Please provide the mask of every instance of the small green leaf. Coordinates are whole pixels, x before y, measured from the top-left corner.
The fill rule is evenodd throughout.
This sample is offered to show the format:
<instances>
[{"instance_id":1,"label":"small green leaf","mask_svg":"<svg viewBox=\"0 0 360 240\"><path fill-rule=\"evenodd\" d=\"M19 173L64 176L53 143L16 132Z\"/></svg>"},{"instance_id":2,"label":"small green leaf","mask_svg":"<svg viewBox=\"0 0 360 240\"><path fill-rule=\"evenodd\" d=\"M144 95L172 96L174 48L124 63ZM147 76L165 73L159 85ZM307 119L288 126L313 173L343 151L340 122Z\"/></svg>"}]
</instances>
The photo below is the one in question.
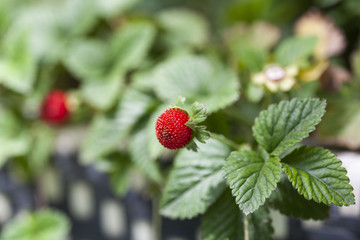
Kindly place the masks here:
<instances>
[{"instance_id":1,"label":"small green leaf","mask_svg":"<svg viewBox=\"0 0 360 240\"><path fill-rule=\"evenodd\" d=\"M10 36L7 40L4 45L5 50L3 54L0 59L0 82L10 89L17 92L22 94L30 92L32 90L37 68L37 63L35 58L32 54L29 47L28 38L27 34L23 33L19 33Z\"/></svg>"},{"instance_id":2,"label":"small green leaf","mask_svg":"<svg viewBox=\"0 0 360 240\"><path fill-rule=\"evenodd\" d=\"M24 2L16 0L4 0L0 1L0 36L5 36L3 35L13 22L14 19L18 13L18 11L24 7Z\"/></svg>"},{"instance_id":3,"label":"small green leaf","mask_svg":"<svg viewBox=\"0 0 360 240\"><path fill-rule=\"evenodd\" d=\"M51 10L55 11L60 9L61 13L54 16L57 18L57 27L52 29L56 29L56 36L61 39L62 37L73 38L77 38L82 35L90 31L97 22L97 16L96 18L97 10L96 5L94 1L84 0L66 0L57 2L60 6L56 4L50 4L54 8Z\"/></svg>"},{"instance_id":4,"label":"small green leaf","mask_svg":"<svg viewBox=\"0 0 360 240\"><path fill-rule=\"evenodd\" d=\"M118 152L114 154L113 154L109 157L106 160L110 161L110 165L108 169L109 171L109 181L111 185L112 189L116 194L120 196L124 196L127 192L129 188L131 183L130 178L131 169L132 165L128 155Z\"/></svg>"},{"instance_id":5,"label":"small green leaf","mask_svg":"<svg viewBox=\"0 0 360 240\"><path fill-rule=\"evenodd\" d=\"M240 63L243 66L253 72L258 72L262 71L264 66L266 62L268 53L264 50L252 47L243 47L243 46L238 49L237 50L235 54L236 54L237 59Z\"/></svg>"},{"instance_id":6,"label":"small green leaf","mask_svg":"<svg viewBox=\"0 0 360 240\"><path fill-rule=\"evenodd\" d=\"M322 121L317 129L317 133L321 140L323 138L333 145L338 146L345 147L353 150L360 149L360 130L359 126L360 118L360 110L359 108L360 100L353 97L349 97L348 99L336 99L328 105L327 112ZM356 86L351 86L351 91L356 95L358 91Z\"/></svg>"},{"instance_id":7,"label":"small green leaf","mask_svg":"<svg viewBox=\"0 0 360 240\"><path fill-rule=\"evenodd\" d=\"M306 200L303 196L299 195L297 191L294 189L289 181L286 177L283 177L279 183L275 191L274 190L269 199L270 206L278 210L283 214L297 218L308 219L321 220L329 218L329 206L322 204L320 204L310 200Z\"/></svg>"},{"instance_id":8,"label":"small green leaf","mask_svg":"<svg viewBox=\"0 0 360 240\"><path fill-rule=\"evenodd\" d=\"M121 86L124 80L124 76L121 74L114 74L112 75L105 76L101 78L91 79L87 79L87 81L83 83L80 90L84 100L97 109L104 110L108 109L112 107L118 96L121 88Z\"/></svg>"},{"instance_id":9,"label":"small green leaf","mask_svg":"<svg viewBox=\"0 0 360 240\"><path fill-rule=\"evenodd\" d=\"M155 30L154 26L146 22L130 22L116 32L109 41L109 43L105 43L97 40L90 40L80 41L72 46L73 50L69 52L65 62L68 67L76 76L80 77L83 83L81 91L86 101L93 106L99 109L104 110L109 109L113 104L119 94L122 85L124 81L126 72L139 66L146 57L155 36Z\"/></svg>"},{"instance_id":10,"label":"small green leaf","mask_svg":"<svg viewBox=\"0 0 360 240\"><path fill-rule=\"evenodd\" d=\"M0 167L11 157L26 155L30 147L32 140L30 136L29 131L24 130L23 124L12 112L5 110L0 107L0 130L1 134L0 135Z\"/></svg>"},{"instance_id":11,"label":"small green leaf","mask_svg":"<svg viewBox=\"0 0 360 240\"><path fill-rule=\"evenodd\" d=\"M144 61L151 46L154 40L156 33L156 29L151 23L143 21L139 21L135 22L130 22L116 32L114 34L110 40L110 51L109 53L113 62L112 65L113 66L112 71L121 72L125 70L130 70L137 67Z\"/></svg>"},{"instance_id":12,"label":"small green leaf","mask_svg":"<svg viewBox=\"0 0 360 240\"><path fill-rule=\"evenodd\" d=\"M224 169L226 174L225 176L229 185L232 190L232 194L236 197L236 201L242 211L246 214L252 213L260 207L270 195L272 191L276 188L276 184L280 180L281 168L280 160L277 157L273 156L268 159L264 160L260 155L253 151L245 150L239 150L231 153L226 162Z\"/></svg>"},{"instance_id":13,"label":"small green leaf","mask_svg":"<svg viewBox=\"0 0 360 240\"><path fill-rule=\"evenodd\" d=\"M115 126L114 120L109 119L102 115L98 115L93 118L83 143L80 148L80 159L84 164L88 164L98 160L101 157L109 153L116 148L116 143L122 138L117 135L121 134L115 131L114 132Z\"/></svg>"},{"instance_id":14,"label":"small green leaf","mask_svg":"<svg viewBox=\"0 0 360 240\"><path fill-rule=\"evenodd\" d=\"M110 60L108 56L109 52L108 46L104 42L97 40L92 40L89 39L85 40L79 40L71 45L67 54L63 59L66 66L74 75L82 80L97 78L101 78L109 71L108 68L110 64Z\"/></svg>"},{"instance_id":15,"label":"small green leaf","mask_svg":"<svg viewBox=\"0 0 360 240\"><path fill-rule=\"evenodd\" d=\"M44 209L33 213L25 213L19 216L7 224L4 228L0 238L2 240L31 240L35 239L40 240L60 240L65 239L68 235L70 231L70 224L68 219L60 212L48 209Z\"/></svg>"},{"instance_id":16,"label":"small green leaf","mask_svg":"<svg viewBox=\"0 0 360 240\"><path fill-rule=\"evenodd\" d=\"M256 103L257 103L263 98L264 94L264 90L263 86L260 86L255 84L251 82L250 81L246 89L246 95L249 100L250 101Z\"/></svg>"},{"instance_id":17,"label":"small green leaf","mask_svg":"<svg viewBox=\"0 0 360 240\"><path fill-rule=\"evenodd\" d=\"M199 150L195 152L187 150L181 150L175 159L175 163L167 181L161 202L161 213L165 216L172 218L192 218L204 212L221 194L226 187L226 183L223 177L223 172L222 168L225 163L225 159L228 155L230 151L227 146L215 140L211 139L205 144L199 144Z\"/></svg>"},{"instance_id":18,"label":"small green leaf","mask_svg":"<svg viewBox=\"0 0 360 240\"><path fill-rule=\"evenodd\" d=\"M98 10L101 16L107 17L111 17L117 14L123 13L125 11L129 9L138 3L141 0L104 0L100 1L94 1L96 2L98 6Z\"/></svg>"},{"instance_id":19,"label":"small green leaf","mask_svg":"<svg viewBox=\"0 0 360 240\"><path fill-rule=\"evenodd\" d=\"M341 161L333 154L329 151L320 147L308 146L303 146L285 157L282 162L284 169L294 188L308 200L314 200L315 202L322 203L329 205L333 203L340 206L347 206L353 204L355 200L352 192L354 188L349 184L349 180L346 175L347 171L341 165Z\"/></svg>"},{"instance_id":20,"label":"small green leaf","mask_svg":"<svg viewBox=\"0 0 360 240\"><path fill-rule=\"evenodd\" d=\"M178 96L182 96L186 97L187 101L192 102L199 101L205 105L209 114L225 107L237 100L239 96L239 83L236 75L231 69L222 67L217 63L213 63L208 59L204 57L186 55L174 57L159 65L155 73L154 79L156 79L155 91L160 98L168 102L174 102Z\"/></svg>"},{"instance_id":21,"label":"small green leaf","mask_svg":"<svg viewBox=\"0 0 360 240\"><path fill-rule=\"evenodd\" d=\"M227 188L213 205L207 210L202 219L202 223L201 227L202 233L203 240L222 240L226 239L237 240L244 240L244 215L237 206L234 198L229 190ZM264 207L260 207L258 210L248 216L249 230L249 238L259 240L271 240L272 238L273 229L271 223L271 219L269 215L269 211Z\"/></svg>"},{"instance_id":22,"label":"small green leaf","mask_svg":"<svg viewBox=\"0 0 360 240\"><path fill-rule=\"evenodd\" d=\"M109 47L103 42L95 40L83 40L73 44L69 52L69 56L64 59L66 65L70 71L82 81L82 84L80 90L83 97L89 104L98 109L107 109L111 107L119 93L121 85L124 79L123 72L118 71L114 72L112 68L112 60L109 56L110 52Z\"/></svg>"},{"instance_id":23,"label":"small green leaf","mask_svg":"<svg viewBox=\"0 0 360 240\"><path fill-rule=\"evenodd\" d=\"M30 48L33 54L36 58L40 58L45 61L54 63L60 60L68 50L69 44L75 39L77 39L89 31L97 21L95 14L96 9L94 5L94 1L84 0L66 0L62 1L39 1L28 4L22 9L23 11L18 15L14 24L14 31L18 31L21 29L29 32L30 42Z\"/></svg>"},{"instance_id":24,"label":"small green leaf","mask_svg":"<svg viewBox=\"0 0 360 240\"><path fill-rule=\"evenodd\" d=\"M1 166L11 157L27 155L25 154L28 153L31 142L31 139L27 132L23 131L25 132L22 132L14 138L4 138L0 137L0 166Z\"/></svg>"},{"instance_id":25,"label":"small green leaf","mask_svg":"<svg viewBox=\"0 0 360 240\"><path fill-rule=\"evenodd\" d=\"M289 101L283 101L276 105L271 105L266 111L262 111L259 116L255 119L255 123L252 129L256 140L266 151L275 155L279 156L290 147L299 142L306 137L314 130L316 125L320 122L321 118L325 112L326 102L315 99L296 99L296 98Z\"/></svg>"},{"instance_id":26,"label":"small green leaf","mask_svg":"<svg viewBox=\"0 0 360 240\"><path fill-rule=\"evenodd\" d=\"M162 36L164 38L164 42L173 47L179 47L183 48L187 46L192 47L203 47L208 40L209 36L209 27L206 20L200 15L195 12L185 9L179 8L177 9L170 9L162 11L158 14L157 19L161 28L165 30Z\"/></svg>"},{"instance_id":27,"label":"small green leaf","mask_svg":"<svg viewBox=\"0 0 360 240\"><path fill-rule=\"evenodd\" d=\"M277 62L284 66L287 66L295 63L300 61L302 59L311 55L315 48L317 43L317 38L315 37L293 37L287 39L280 43L280 45L276 48L275 53L275 58Z\"/></svg>"}]
</instances>

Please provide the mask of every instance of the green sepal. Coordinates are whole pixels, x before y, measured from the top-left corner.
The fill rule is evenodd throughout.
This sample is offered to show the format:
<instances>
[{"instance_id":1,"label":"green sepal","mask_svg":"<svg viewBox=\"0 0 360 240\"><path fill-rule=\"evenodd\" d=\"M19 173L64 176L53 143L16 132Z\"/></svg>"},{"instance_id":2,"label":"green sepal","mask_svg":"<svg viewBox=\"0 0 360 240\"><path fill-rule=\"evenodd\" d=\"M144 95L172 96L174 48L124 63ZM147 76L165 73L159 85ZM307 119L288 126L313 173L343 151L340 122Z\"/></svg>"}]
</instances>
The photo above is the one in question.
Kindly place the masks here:
<instances>
[{"instance_id":1,"label":"green sepal","mask_svg":"<svg viewBox=\"0 0 360 240\"><path fill-rule=\"evenodd\" d=\"M198 102L196 102L191 105L191 106L189 114L189 121L185 124L191 128L196 127L197 124L202 122L206 120L207 117L206 112L206 107L205 105Z\"/></svg>"},{"instance_id":2,"label":"green sepal","mask_svg":"<svg viewBox=\"0 0 360 240\"><path fill-rule=\"evenodd\" d=\"M191 105L189 113L189 119L186 125L190 127L193 131L193 138L188 145L190 147L186 147L194 151L197 151L197 146L193 139L195 139L202 143L205 143L210 137L210 132L206 130L206 126L202 125L197 125L200 123L206 120L207 117L206 112L206 107L205 105L198 102L196 102Z\"/></svg>"},{"instance_id":3,"label":"green sepal","mask_svg":"<svg viewBox=\"0 0 360 240\"><path fill-rule=\"evenodd\" d=\"M197 152L198 148L197 144L195 143L193 139L185 146L187 148L185 149L191 150L195 152Z\"/></svg>"},{"instance_id":4,"label":"green sepal","mask_svg":"<svg viewBox=\"0 0 360 240\"><path fill-rule=\"evenodd\" d=\"M175 102L175 104L170 105L170 108L179 108L183 110L185 110L185 104L186 98L182 96L178 96L178 97Z\"/></svg>"},{"instance_id":5,"label":"green sepal","mask_svg":"<svg viewBox=\"0 0 360 240\"><path fill-rule=\"evenodd\" d=\"M185 103L187 98L180 96L176 100L175 104L170 105L170 108L174 108L179 109L187 113L189 117L188 121L185 125L191 128L193 132L193 136L191 140L186 146L186 148L195 151L197 151L198 147L195 141L193 140L195 139L200 142L203 143L210 138L210 133L206 130L206 126L202 125L197 125L200 123L205 121L207 117L206 112L207 107L203 104L198 102L194 102L190 107L185 107L187 106Z\"/></svg>"}]
</instances>

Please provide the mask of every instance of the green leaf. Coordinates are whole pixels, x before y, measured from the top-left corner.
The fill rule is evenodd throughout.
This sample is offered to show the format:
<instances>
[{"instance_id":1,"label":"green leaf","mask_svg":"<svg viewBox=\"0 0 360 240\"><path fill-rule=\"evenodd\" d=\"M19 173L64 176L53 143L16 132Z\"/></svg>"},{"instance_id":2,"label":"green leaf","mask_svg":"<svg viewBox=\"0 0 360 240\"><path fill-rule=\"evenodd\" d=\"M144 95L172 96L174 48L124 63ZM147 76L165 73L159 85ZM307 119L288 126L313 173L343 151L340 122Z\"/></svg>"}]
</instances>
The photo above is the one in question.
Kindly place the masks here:
<instances>
[{"instance_id":1,"label":"green leaf","mask_svg":"<svg viewBox=\"0 0 360 240\"><path fill-rule=\"evenodd\" d=\"M239 83L236 74L230 69L222 67L217 63L213 63L208 59L204 57L194 56L187 56L174 57L159 65L155 74L154 79L157 79L155 89L158 96L162 99L169 102L174 102L178 96L186 97L187 101L192 102L198 101L206 105L209 114L223 108L236 101L239 96Z\"/></svg>"},{"instance_id":2,"label":"green leaf","mask_svg":"<svg viewBox=\"0 0 360 240\"><path fill-rule=\"evenodd\" d=\"M62 213L48 209L44 209L33 213L25 213L19 216L7 224L4 228L0 238L2 240L31 240L35 239L40 240L60 240L65 239L68 235L70 231L70 225L68 219Z\"/></svg>"},{"instance_id":3,"label":"green leaf","mask_svg":"<svg viewBox=\"0 0 360 240\"><path fill-rule=\"evenodd\" d=\"M276 48L275 53L275 58L277 62L284 66L287 66L295 63L311 55L314 50L317 43L317 38L315 37L293 37L287 39L280 43L280 45Z\"/></svg>"},{"instance_id":4,"label":"green leaf","mask_svg":"<svg viewBox=\"0 0 360 240\"><path fill-rule=\"evenodd\" d=\"M97 14L96 1L90 0L64 0L66 1L56 2L60 5L55 4L51 4L52 11L57 10L58 14L54 15L56 18L57 25L55 33L58 38L66 38L71 39L76 38L83 35L89 31L93 28L97 21L96 14Z\"/></svg>"},{"instance_id":5,"label":"green leaf","mask_svg":"<svg viewBox=\"0 0 360 240\"><path fill-rule=\"evenodd\" d=\"M258 210L248 216L249 226L249 239L264 240L272 240L272 233L274 232L270 215L268 209L264 207L260 207Z\"/></svg>"},{"instance_id":6,"label":"green leaf","mask_svg":"<svg viewBox=\"0 0 360 240\"><path fill-rule=\"evenodd\" d=\"M224 169L226 174L225 176L229 185L232 190L232 194L236 197L236 201L242 211L246 214L252 213L265 203L265 201L276 187L277 182L280 180L281 166L279 158L273 156L268 159L264 160L260 155L253 151L245 150L239 150L231 153L226 162Z\"/></svg>"},{"instance_id":7,"label":"green leaf","mask_svg":"<svg viewBox=\"0 0 360 240\"><path fill-rule=\"evenodd\" d=\"M0 140L0 166L1 166L5 163L8 158L12 157L25 155L28 152L31 141L31 139L27 133L26 132L22 132L15 138L10 138L6 139L1 137Z\"/></svg>"},{"instance_id":8,"label":"green leaf","mask_svg":"<svg viewBox=\"0 0 360 240\"><path fill-rule=\"evenodd\" d=\"M30 42L30 48L33 54L36 58L40 58L46 61L55 62L59 60L64 56L68 49L69 45L73 40L78 38L86 33L93 27L96 22L96 10L94 1L88 0L66 0L62 1L39 1L28 4L23 9L25 10L16 19L14 24L13 31L17 32L21 29L29 32Z\"/></svg>"},{"instance_id":9,"label":"green leaf","mask_svg":"<svg viewBox=\"0 0 360 240\"><path fill-rule=\"evenodd\" d=\"M30 92L32 89L35 78L37 68L36 61L34 57L31 53L29 48L27 35L24 33L18 33L9 37L5 43L4 46L5 49L4 54L0 59L0 82L10 89L17 92L22 94Z\"/></svg>"},{"instance_id":10,"label":"green leaf","mask_svg":"<svg viewBox=\"0 0 360 240\"><path fill-rule=\"evenodd\" d=\"M222 168L225 163L225 159L228 155L230 151L227 146L215 140L211 139L205 144L199 144L199 148L198 152L189 151L184 149L176 157L174 166L167 181L161 202L161 213L165 216L172 218L191 218L205 212L208 207L218 198L226 187L226 183L223 177L223 172Z\"/></svg>"},{"instance_id":11,"label":"green leaf","mask_svg":"<svg viewBox=\"0 0 360 240\"><path fill-rule=\"evenodd\" d=\"M89 129L87 133L83 143L80 148L80 159L84 164L88 164L98 160L102 156L106 155L116 148L117 143L122 139L119 137L119 133L114 130L116 126L114 120L107 118L102 115L95 116L90 124ZM111 146L108 144L111 143Z\"/></svg>"},{"instance_id":12,"label":"green leaf","mask_svg":"<svg viewBox=\"0 0 360 240\"><path fill-rule=\"evenodd\" d=\"M111 58L113 62L113 71L120 72L124 70L130 70L137 67L144 61L151 46L154 40L156 33L156 29L151 23L143 21L138 21L136 22L131 22L127 24L116 32L115 32L110 41L110 52Z\"/></svg>"},{"instance_id":13,"label":"green leaf","mask_svg":"<svg viewBox=\"0 0 360 240\"><path fill-rule=\"evenodd\" d=\"M349 180L346 175L347 171L341 165L341 161L333 154L329 151L320 147L308 146L303 146L284 158L282 162L284 169L294 188L308 200L314 200L315 202L322 203L329 205L333 203L340 206L347 206L353 204L355 200L352 192L354 188L349 184Z\"/></svg>"},{"instance_id":14,"label":"green leaf","mask_svg":"<svg viewBox=\"0 0 360 240\"><path fill-rule=\"evenodd\" d=\"M88 39L86 40L80 40L72 44L69 48L67 55L63 59L66 66L73 74L82 80L90 79L95 78L99 78L103 77L107 73L110 63L108 46L104 42L97 40L92 40Z\"/></svg>"},{"instance_id":15,"label":"green leaf","mask_svg":"<svg viewBox=\"0 0 360 240\"><path fill-rule=\"evenodd\" d=\"M360 131L359 127L360 117L359 105L360 101L351 98L351 102L347 101L338 101L334 107L335 108L329 109L329 114L325 114L324 121L319 125L319 129L318 133L321 137L325 137L324 142L325 140L332 145L337 146L345 147L352 150L356 150L360 149Z\"/></svg>"},{"instance_id":16,"label":"green leaf","mask_svg":"<svg viewBox=\"0 0 360 240\"><path fill-rule=\"evenodd\" d=\"M158 166L154 159L150 158L149 147L149 141L146 128L143 128L133 133L130 139L129 149L130 153L131 159L134 163L140 170L143 174L152 180L158 183L161 181L162 177Z\"/></svg>"},{"instance_id":17,"label":"green leaf","mask_svg":"<svg viewBox=\"0 0 360 240\"><path fill-rule=\"evenodd\" d=\"M299 195L297 191L294 189L289 181L286 177L282 177L281 181L279 182L277 187L275 191L274 190L269 199L269 205L276 209L281 213L285 215L290 216L297 218L308 219L321 220L329 218L329 206L322 204L320 204L310 200L306 200L303 196Z\"/></svg>"},{"instance_id":18,"label":"green leaf","mask_svg":"<svg viewBox=\"0 0 360 240\"><path fill-rule=\"evenodd\" d=\"M147 95L128 87L125 92L118 106L114 117L110 118L100 115L94 118L87 135L80 149L80 158L86 163L94 161L98 158L107 154L114 150L121 145L122 141L127 139L126 137L136 123L152 104L152 98Z\"/></svg>"},{"instance_id":19,"label":"green leaf","mask_svg":"<svg viewBox=\"0 0 360 240\"><path fill-rule=\"evenodd\" d=\"M1 131L0 138L0 166L2 166L9 157L21 156L26 154L28 151L31 143L31 139L28 131L23 128L22 124L16 116L11 112L0 108L0 133Z\"/></svg>"},{"instance_id":20,"label":"green leaf","mask_svg":"<svg viewBox=\"0 0 360 240\"><path fill-rule=\"evenodd\" d=\"M154 82L155 82L153 77L155 68L153 67L149 68L139 69L131 74L131 86L137 89L142 91L147 92L153 91L154 87ZM144 61L144 65L147 64L151 65L152 60L147 59L145 64L145 62Z\"/></svg>"},{"instance_id":21,"label":"green leaf","mask_svg":"<svg viewBox=\"0 0 360 240\"><path fill-rule=\"evenodd\" d=\"M162 36L167 44L172 47L179 47L183 48L186 46L199 48L204 46L208 40L209 36L209 27L206 20L200 15L193 11L182 8L175 8L173 9L169 9L162 11L157 15L157 19L161 28L165 30L164 34Z\"/></svg>"},{"instance_id":22,"label":"green leaf","mask_svg":"<svg viewBox=\"0 0 360 240\"><path fill-rule=\"evenodd\" d=\"M299 99L295 98L290 101L283 101L276 105L271 105L266 111L262 111L259 116L255 119L255 123L252 129L256 140L266 151L275 155L279 156L290 147L299 142L306 137L314 130L316 125L320 122L321 118L325 112L325 108L326 104L325 100L321 101L317 99Z\"/></svg>"},{"instance_id":23,"label":"green leaf","mask_svg":"<svg viewBox=\"0 0 360 240\"><path fill-rule=\"evenodd\" d=\"M103 42L95 40L90 40L80 41L73 45L72 49L65 60L67 66L76 76L80 77L83 83L81 91L86 101L93 106L99 109L104 110L109 109L115 101L118 95L125 78L125 74L130 70L139 66L146 57L155 36L155 28L150 24L146 22L130 22L116 32L112 37L107 44Z\"/></svg>"},{"instance_id":24,"label":"green leaf","mask_svg":"<svg viewBox=\"0 0 360 240\"><path fill-rule=\"evenodd\" d=\"M11 24L13 22L12 21L16 15L18 10L22 7L22 5L21 1L11 0L2 0L0 3L0 35L3 36L3 35Z\"/></svg>"},{"instance_id":25,"label":"green leaf","mask_svg":"<svg viewBox=\"0 0 360 240\"><path fill-rule=\"evenodd\" d=\"M263 98L264 94L264 90L263 86L260 86L255 84L251 82L250 81L246 89L246 93L245 93L249 101L252 102L257 103Z\"/></svg>"},{"instance_id":26,"label":"green leaf","mask_svg":"<svg viewBox=\"0 0 360 240\"><path fill-rule=\"evenodd\" d=\"M211 205L202 218L201 230L202 232L202 240L220 240L227 239L238 240L236 239L243 240L244 238L244 227L243 222L244 214L240 210L236 204L235 200L230 191L226 189L213 205Z\"/></svg>"},{"instance_id":27,"label":"green leaf","mask_svg":"<svg viewBox=\"0 0 360 240\"><path fill-rule=\"evenodd\" d=\"M141 1L139 0L103 0L101 1L96 1L96 2L98 6L98 10L101 16L108 17L106 18L111 17L117 14L122 13L135 5Z\"/></svg>"},{"instance_id":28,"label":"green leaf","mask_svg":"<svg viewBox=\"0 0 360 240\"><path fill-rule=\"evenodd\" d=\"M202 219L201 229L202 231L202 239L207 240L224 240L222 239L240 240L244 240L244 214L239 209L235 202L235 200L230 191L225 190L215 203L207 210ZM248 215L249 231L249 238L259 240L271 240L272 238L273 229L271 223L271 219L269 215L269 211L265 207L261 207L252 214Z\"/></svg>"},{"instance_id":29,"label":"green leaf","mask_svg":"<svg viewBox=\"0 0 360 240\"><path fill-rule=\"evenodd\" d=\"M118 96L123 82L125 77L120 74L112 74L114 75L103 76L105 77L94 79L88 79L82 86L80 90L83 97L89 104L98 109L103 110L110 109L108 108L112 107Z\"/></svg>"},{"instance_id":30,"label":"green leaf","mask_svg":"<svg viewBox=\"0 0 360 240\"><path fill-rule=\"evenodd\" d=\"M131 184L130 177L130 176L132 165L128 155L118 152L105 159L109 161L110 161L110 165L108 169L107 169L109 172L110 182L112 189L116 194L120 196L124 196L127 192Z\"/></svg>"},{"instance_id":31,"label":"green leaf","mask_svg":"<svg viewBox=\"0 0 360 240\"><path fill-rule=\"evenodd\" d=\"M237 60L246 68L253 72L258 72L262 71L267 59L267 51L252 47L246 47L242 46L237 49L235 55L236 53Z\"/></svg>"}]
</instances>

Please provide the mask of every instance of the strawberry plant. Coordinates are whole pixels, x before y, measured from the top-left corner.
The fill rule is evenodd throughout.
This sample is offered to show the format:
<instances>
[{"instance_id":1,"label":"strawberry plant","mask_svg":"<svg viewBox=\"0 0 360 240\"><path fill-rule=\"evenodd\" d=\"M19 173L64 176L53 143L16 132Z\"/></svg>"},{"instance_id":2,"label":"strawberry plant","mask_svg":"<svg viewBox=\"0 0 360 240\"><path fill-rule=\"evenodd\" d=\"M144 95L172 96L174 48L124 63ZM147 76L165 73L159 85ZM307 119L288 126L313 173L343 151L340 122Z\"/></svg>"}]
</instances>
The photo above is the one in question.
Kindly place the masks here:
<instances>
[{"instance_id":1,"label":"strawberry plant","mask_svg":"<svg viewBox=\"0 0 360 240\"><path fill-rule=\"evenodd\" d=\"M359 127L360 52L357 40L359 31L351 26L360 19L356 0L342 1L319 0L313 1L258 0L254 1L176 0L82 0L44 1L0 0L0 167L13 178L33 190L34 199L43 199L23 215L6 225L0 239L9 240L33 239L34 235L47 239L63 238L69 231L69 219L53 210L39 210L44 206L53 206L50 198L41 195L42 177L48 171L60 170L53 160L57 156L68 158L82 167L88 167L107 177L111 190L120 198L135 190L143 197L152 201L155 238L161 240L161 217L177 219L201 218L201 235L203 239L271 239L273 230L269 210L276 210L285 215L297 218L321 220L328 218L330 205L347 206L354 203L353 190L340 159L325 147L341 146L351 149L360 149Z\"/></svg>"},{"instance_id":2,"label":"strawberry plant","mask_svg":"<svg viewBox=\"0 0 360 240\"><path fill-rule=\"evenodd\" d=\"M346 170L341 166L341 161L330 151L321 147L301 145L301 141L313 131L325 112L325 102L317 99L294 99L290 101L283 101L278 104L271 106L256 118L252 130L256 143L252 146L248 144L239 145L222 136L210 134L212 138L199 146L198 152L183 149L177 156L173 167L166 182L164 191L161 201L161 213L166 216L179 219L190 218L203 214L201 227L203 239L271 239L272 227L269 215L269 209L273 208L286 215L299 218L310 219L324 219L329 217L329 205L348 206L354 203L353 189L346 174Z\"/></svg>"}]
</instances>

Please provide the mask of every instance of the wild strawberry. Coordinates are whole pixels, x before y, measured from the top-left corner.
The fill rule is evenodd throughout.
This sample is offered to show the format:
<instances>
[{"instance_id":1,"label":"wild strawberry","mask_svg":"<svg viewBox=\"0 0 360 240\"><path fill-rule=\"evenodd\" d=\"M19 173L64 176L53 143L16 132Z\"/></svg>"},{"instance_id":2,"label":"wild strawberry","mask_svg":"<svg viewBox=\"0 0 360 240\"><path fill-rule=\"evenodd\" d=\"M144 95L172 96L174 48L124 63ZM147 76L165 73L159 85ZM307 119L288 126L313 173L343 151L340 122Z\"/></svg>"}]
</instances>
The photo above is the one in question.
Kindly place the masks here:
<instances>
[{"instance_id":1,"label":"wild strawberry","mask_svg":"<svg viewBox=\"0 0 360 240\"><path fill-rule=\"evenodd\" d=\"M67 102L67 97L66 93L61 90L52 90L46 97L43 102L43 104L41 110L41 118L47 122L49 123L56 124L60 124L66 121L68 117L69 113L69 108Z\"/></svg>"},{"instance_id":2,"label":"wild strawberry","mask_svg":"<svg viewBox=\"0 0 360 240\"><path fill-rule=\"evenodd\" d=\"M173 149L173 150L181 148L187 145L190 141L192 137L193 132L191 128L185 125L189 119L187 112L178 108L170 108L165 111L161 114L157 120L155 128L156 130L156 135L160 143L165 147L169 149Z\"/></svg>"}]
</instances>

